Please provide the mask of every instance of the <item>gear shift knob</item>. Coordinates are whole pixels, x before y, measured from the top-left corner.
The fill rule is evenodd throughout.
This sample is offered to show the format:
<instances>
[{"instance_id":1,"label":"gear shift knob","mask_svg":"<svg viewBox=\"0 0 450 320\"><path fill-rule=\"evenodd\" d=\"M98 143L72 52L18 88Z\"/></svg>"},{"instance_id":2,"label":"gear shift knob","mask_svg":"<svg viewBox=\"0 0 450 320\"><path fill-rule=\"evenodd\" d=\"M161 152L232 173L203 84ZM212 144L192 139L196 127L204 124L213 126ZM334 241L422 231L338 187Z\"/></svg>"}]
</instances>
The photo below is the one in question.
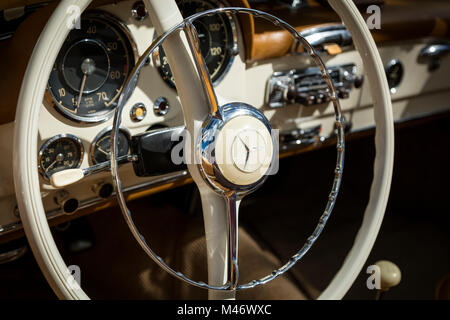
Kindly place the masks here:
<instances>
[{"instance_id":1,"label":"gear shift knob","mask_svg":"<svg viewBox=\"0 0 450 320\"><path fill-rule=\"evenodd\" d=\"M380 282L381 287L380 290L382 291L386 291L393 287L397 286L400 283L401 279L401 272L398 266L392 262L390 261L385 260L381 260L375 263L380 269L381 277L380 276L381 284Z\"/></svg>"}]
</instances>

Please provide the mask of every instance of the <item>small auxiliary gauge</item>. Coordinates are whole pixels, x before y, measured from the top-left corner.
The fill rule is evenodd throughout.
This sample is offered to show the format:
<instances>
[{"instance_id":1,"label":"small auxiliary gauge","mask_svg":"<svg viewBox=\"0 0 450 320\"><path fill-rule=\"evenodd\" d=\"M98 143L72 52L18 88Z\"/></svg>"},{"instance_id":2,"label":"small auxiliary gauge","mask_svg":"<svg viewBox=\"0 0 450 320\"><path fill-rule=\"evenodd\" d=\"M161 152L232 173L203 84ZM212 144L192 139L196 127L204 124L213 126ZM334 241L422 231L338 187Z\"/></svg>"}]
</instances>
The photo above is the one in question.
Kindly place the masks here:
<instances>
[{"instance_id":1,"label":"small auxiliary gauge","mask_svg":"<svg viewBox=\"0 0 450 320\"><path fill-rule=\"evenodd\" d=\"M110 160L111 154L111 130L106 130L108 131L103 131L98 134L91 146L90 153L90 160L92 164L96 164L105 162ZM129 151L129 134L120 128L118 138L118 146L119 150L118 155L121 156L127 155Z\"/></svg>"},{"instance_id":2,"label":"small auxiliary gauge","mask_svg":"<svg viewBox=\"0 0 450 320\"><path fill-rule=\"evenodd\" d=\"M70 134L63 134L52 137L43 144L40 150L38 158L38 168L41 174L44 178L49 179L52 174L59 171L81 167L84 151L83 145L80 139Z\"/></svg>"}]
</instances>

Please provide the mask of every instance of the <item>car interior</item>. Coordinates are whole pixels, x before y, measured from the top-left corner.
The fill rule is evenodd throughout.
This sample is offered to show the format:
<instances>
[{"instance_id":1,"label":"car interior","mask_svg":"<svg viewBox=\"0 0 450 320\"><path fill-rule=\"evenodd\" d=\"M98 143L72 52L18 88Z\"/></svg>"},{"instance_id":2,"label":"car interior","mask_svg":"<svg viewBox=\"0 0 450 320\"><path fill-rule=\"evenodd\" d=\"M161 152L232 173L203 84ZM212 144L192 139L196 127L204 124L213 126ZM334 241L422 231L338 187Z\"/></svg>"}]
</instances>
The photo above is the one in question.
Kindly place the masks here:
<instances>
[{"instance_id":1,"label":"car interior","mask_svg":"<svg viewBox=\"0 0 450 320\"><path fill-rule=\"evenodd\" d=\"M450 2L443 0L4 0L0 2L0 163L0 299L193 300L203 299L278 300L339 299L354 300L450 300L450 240L448 206L450 168Z\"/></svg>"}]
</instances>

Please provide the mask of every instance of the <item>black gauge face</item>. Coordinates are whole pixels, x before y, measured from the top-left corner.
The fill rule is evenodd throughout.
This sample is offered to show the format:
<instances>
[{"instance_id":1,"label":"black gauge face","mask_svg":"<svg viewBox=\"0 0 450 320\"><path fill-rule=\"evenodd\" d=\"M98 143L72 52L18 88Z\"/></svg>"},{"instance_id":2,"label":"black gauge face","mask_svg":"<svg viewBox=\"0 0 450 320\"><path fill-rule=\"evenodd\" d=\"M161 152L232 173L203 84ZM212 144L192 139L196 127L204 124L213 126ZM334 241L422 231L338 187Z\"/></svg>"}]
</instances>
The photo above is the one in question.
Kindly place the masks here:
<instances>
[{"instance_id":1,"label":"black gauge face","mask_svg":"<svg viewBox=\"0 0 450 320\"><path fill-rule=\"evenodd\" d=\"M59 135L61 136L56 136L48 140L41 148L38 161L40 171L44 177L49 178L53 173L68 169L78 168L81 164L83 156L83 147L81 141L74 136L68 135Z\"/></svg>"},{"instance_id":2,"label":"black gauge face","mask_svg":"<svg viewBox=\"0 0 450 320\"><path fill-rule=\"evenodd\" d=\"M63 44L50 75L48 85L49 92L58 110L71 119L86 122L95 122L104 120L109 117L116 106L124 83L135 62L133 46L124 28L109 16L102 14L89 13L81 18L81 28L72 30Z\"/></svg>"},{"instance_id":3,"label":"black gauge face","mask_svg":"<svg viewBox=\"0 0 450 320\"><path fill-rule=\"evenodd\" d=\"M194 21L193 23L197 31L200 42L202 54L205 61L213 83L217 83L226 72L234 57L235 45L232 21L230 17L226 14L217 14L209 16L205 16ZM197 13L218 7L217 1L207 0L182 0L177 2L183 17L187 17ZM175 81L169 66L167 58L161 46L153 53L153 59L155 64L159 69L163 79L173 87L175 87Z\"/></svg>"},{"instance_id":4,"label":"black gauge face","mask_svg":"<svg viewBox=\"0 0 450 320\"><path fill-rule=\"evenodd\" d=\"M93 143L91 147L91 162L94 164L105 162L110 160L111 154L111 138L110 140L111 131L107 131L99 136ZM119 132L118 139L119 157L122 156L127 155L129 151L129 139L127 134L121 130Z\"/></svg>"}]
</instances>

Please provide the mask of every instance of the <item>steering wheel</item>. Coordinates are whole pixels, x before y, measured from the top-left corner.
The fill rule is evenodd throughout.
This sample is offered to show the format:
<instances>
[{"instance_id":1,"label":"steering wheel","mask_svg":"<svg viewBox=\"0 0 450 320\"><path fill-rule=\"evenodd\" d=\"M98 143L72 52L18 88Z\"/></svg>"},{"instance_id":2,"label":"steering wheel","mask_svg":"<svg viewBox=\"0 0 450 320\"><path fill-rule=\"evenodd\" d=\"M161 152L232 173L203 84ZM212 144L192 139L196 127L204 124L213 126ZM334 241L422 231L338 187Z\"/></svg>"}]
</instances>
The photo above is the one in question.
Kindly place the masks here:
<instances>
[{"instance_id":1,"label":"steering wheel","mask_svg":"<svg viewBox=\"0 0 450 320\"><path fill-rule=\"evenodd\" d=\"M126 83L117 108L112 133L112 153L111 168L120 206L133 235L147 254L172 275L191 284L208 289L210 298L232 298L237 290L249 288L266 283L289 269L307 252L321 232L334 205L342 176L344 145L341 111L333 84L321 59L292 26L266 13L244 8L220 8L183 19L174 0L168 1L147 0L146 4L157 32L162 35L153 42L137 63ZM260 16L290 31L303 45L319 67L327 83L336 114L337 140L337 162L333 187L325 210L316 228L303 247L285 265L266 277L243 285L238 284L238 209L242 197L259 187L267 177L277 156L276 142L267 119L257 109L242 103L231 103L219 106L206 66L202 58L196 31L192 21L201 16L218 11L240 12ZM177 84L177 89L182 105L186 128L190 137L184 149L189 171L200 192L203 210L208 254L208 284L194 281L173 270L152 251L134 225L122 194L117 162L117 135L128 86L150 53L163 41L166 54ZM85 10L91 0L65 0L60 3L50 18L35 47L24 77L16 113L13 156L16 196L25 232L37 261L47 280L59 298L70 299L88 299L87 295L73 279L56 246L47 221L41 198L37 168L37 143L39 114L49 74L61 46L70 30L67 21L70 6L78 6L81 12ZM362 268L371 250L382 222L388 199L393 168L394 142L393 116L389 90L382 63L375 44L361 15L351 0L329 1L351 33L356 47L362 57L374 102L375 136L376 153L370 197L360 229L342 267L319 298L324 299L340 299L345 295ZM253 153L257 153L254 163L247 167L248 159Z\"/></svg>"}]
</instances>

